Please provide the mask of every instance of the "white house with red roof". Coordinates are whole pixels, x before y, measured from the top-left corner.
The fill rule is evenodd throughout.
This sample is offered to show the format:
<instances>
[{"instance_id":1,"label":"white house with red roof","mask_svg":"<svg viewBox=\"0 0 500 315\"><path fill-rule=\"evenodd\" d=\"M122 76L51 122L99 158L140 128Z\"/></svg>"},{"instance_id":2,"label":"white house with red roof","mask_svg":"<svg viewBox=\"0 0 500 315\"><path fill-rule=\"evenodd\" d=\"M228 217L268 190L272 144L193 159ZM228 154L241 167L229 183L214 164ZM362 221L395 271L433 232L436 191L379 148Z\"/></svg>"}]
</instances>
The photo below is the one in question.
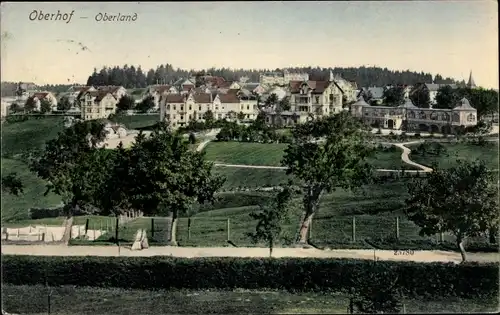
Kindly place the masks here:
<instances>
[{"instance_id":1,"label":"white house with red roof","mask_svg":"<svg viewBox=\"0 0 500 315\"><path fill-rule=\"evenodd\" d=\"M34 103L35 101L36 110L40 112L41 106L41 102L45 100L51 104L51 108L57 107L57 99L53 93L49 92L35 92L32 96Z\"/></svg>"}]
</instances>

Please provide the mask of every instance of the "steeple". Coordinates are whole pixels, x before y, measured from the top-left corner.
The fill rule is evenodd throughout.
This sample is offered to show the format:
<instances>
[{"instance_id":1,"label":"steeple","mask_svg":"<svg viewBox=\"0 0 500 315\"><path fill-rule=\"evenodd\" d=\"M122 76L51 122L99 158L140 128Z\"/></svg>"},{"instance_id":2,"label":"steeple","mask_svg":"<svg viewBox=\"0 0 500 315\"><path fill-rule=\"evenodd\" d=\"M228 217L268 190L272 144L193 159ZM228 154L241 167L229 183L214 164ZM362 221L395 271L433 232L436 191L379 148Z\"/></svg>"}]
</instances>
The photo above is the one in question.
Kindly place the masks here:
<instances>
[{"instance_id":1,"label":"steeple","mask_svg":"<svg viewBox=\"0 0 500 315\"><path fill-rule=\"evenodd\" d=\"M467 87L471 88L475 88L477 87L472 76L472 71L470 71L469 79L468 80Z\"/></svg>"}]
</instances>

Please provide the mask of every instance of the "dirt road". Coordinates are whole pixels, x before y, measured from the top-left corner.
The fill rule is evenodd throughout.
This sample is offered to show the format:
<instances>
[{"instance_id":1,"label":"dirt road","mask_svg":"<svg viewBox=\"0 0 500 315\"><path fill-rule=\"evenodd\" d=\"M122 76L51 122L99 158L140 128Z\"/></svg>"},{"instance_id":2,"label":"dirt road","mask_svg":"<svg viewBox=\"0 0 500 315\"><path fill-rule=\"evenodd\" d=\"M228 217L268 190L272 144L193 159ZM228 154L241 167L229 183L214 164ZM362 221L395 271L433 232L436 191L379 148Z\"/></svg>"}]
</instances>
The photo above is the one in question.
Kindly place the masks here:
<instances>
[{"instance_id":1,"label":"dirt road","mask_svg":"<svg viewBox=\"0 0 500 315\"><path fill-rule=\"evenodd\" d=\"M269 252L267 248L221 247L174 247L170 246L154 247L145 250L133 251L124 247L106 246L74 246L52 245L2 245L2 253L8 255L68 256L167 256L193 258L196 257L269 257ZM425 262L453 262L458 263L461 261L460 254L455 252L437 251L415 251L409 254L396 253L392 250L320 250L311 248L307 249L297 248L275 248L273 252L273 257L304 257L327 258L347 258L366 259L391 260ZM470 253L467 260L482 262L500 262L500 255L497 253Z\"/></svg>"}]
</instances>

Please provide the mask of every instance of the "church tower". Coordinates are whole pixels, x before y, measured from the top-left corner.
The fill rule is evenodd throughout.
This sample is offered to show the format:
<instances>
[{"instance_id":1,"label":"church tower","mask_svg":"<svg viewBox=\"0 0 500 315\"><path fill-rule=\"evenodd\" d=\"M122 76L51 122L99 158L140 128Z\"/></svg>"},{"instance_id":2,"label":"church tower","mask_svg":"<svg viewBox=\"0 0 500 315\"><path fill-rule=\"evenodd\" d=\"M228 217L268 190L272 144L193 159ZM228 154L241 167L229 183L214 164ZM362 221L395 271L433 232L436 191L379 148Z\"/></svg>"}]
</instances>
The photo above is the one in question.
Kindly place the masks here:
<instances>
[{"instance_id":1,"label":"church tower","mask_svg":"<svg viewBox=\"0 0 500 315\"><path fill-rule=\"evenodd\" d=\"M470 71L470 73L469 78L467 83L467 87L473 89L473 88L477 88L477 87L472 76L472 71Z\"/></svg>"}]
</instances>

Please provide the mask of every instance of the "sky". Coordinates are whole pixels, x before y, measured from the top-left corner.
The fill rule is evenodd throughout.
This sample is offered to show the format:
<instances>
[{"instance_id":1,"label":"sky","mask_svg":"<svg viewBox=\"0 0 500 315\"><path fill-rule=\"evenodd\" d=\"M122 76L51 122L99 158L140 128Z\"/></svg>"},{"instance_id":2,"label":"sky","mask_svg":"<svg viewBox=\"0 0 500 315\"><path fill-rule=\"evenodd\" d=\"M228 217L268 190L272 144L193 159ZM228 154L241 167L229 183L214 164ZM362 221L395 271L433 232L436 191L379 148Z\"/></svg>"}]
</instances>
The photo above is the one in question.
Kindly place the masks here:
<instances>
[{"instance_id":1,"label":"sky","mask_svg":"<svg viewBox=\"0 0 500 315\"><path fill-rule=\"evenodd\" d=\"M295 66L345 67L354 66L379 66L394 70L411 70L467 80L471 69L476 83L487 88L499 88L498 43L498 3L493 0L473 0L469 1L428 1L284 2L193 2L69 3L65 2L1 3L1 81L20 81L50 84L84 83L95 68L106 66L140 65L145 71L167 63L182 69L204 69L215 67L274 69ZM105 15L138 15L135 21L95 21ZM66 20L29 20L40 15L40 10L44 14L68 14ZM78 43L82 43L89 50L82 50Z\"/></svg>"}]
</instances>

